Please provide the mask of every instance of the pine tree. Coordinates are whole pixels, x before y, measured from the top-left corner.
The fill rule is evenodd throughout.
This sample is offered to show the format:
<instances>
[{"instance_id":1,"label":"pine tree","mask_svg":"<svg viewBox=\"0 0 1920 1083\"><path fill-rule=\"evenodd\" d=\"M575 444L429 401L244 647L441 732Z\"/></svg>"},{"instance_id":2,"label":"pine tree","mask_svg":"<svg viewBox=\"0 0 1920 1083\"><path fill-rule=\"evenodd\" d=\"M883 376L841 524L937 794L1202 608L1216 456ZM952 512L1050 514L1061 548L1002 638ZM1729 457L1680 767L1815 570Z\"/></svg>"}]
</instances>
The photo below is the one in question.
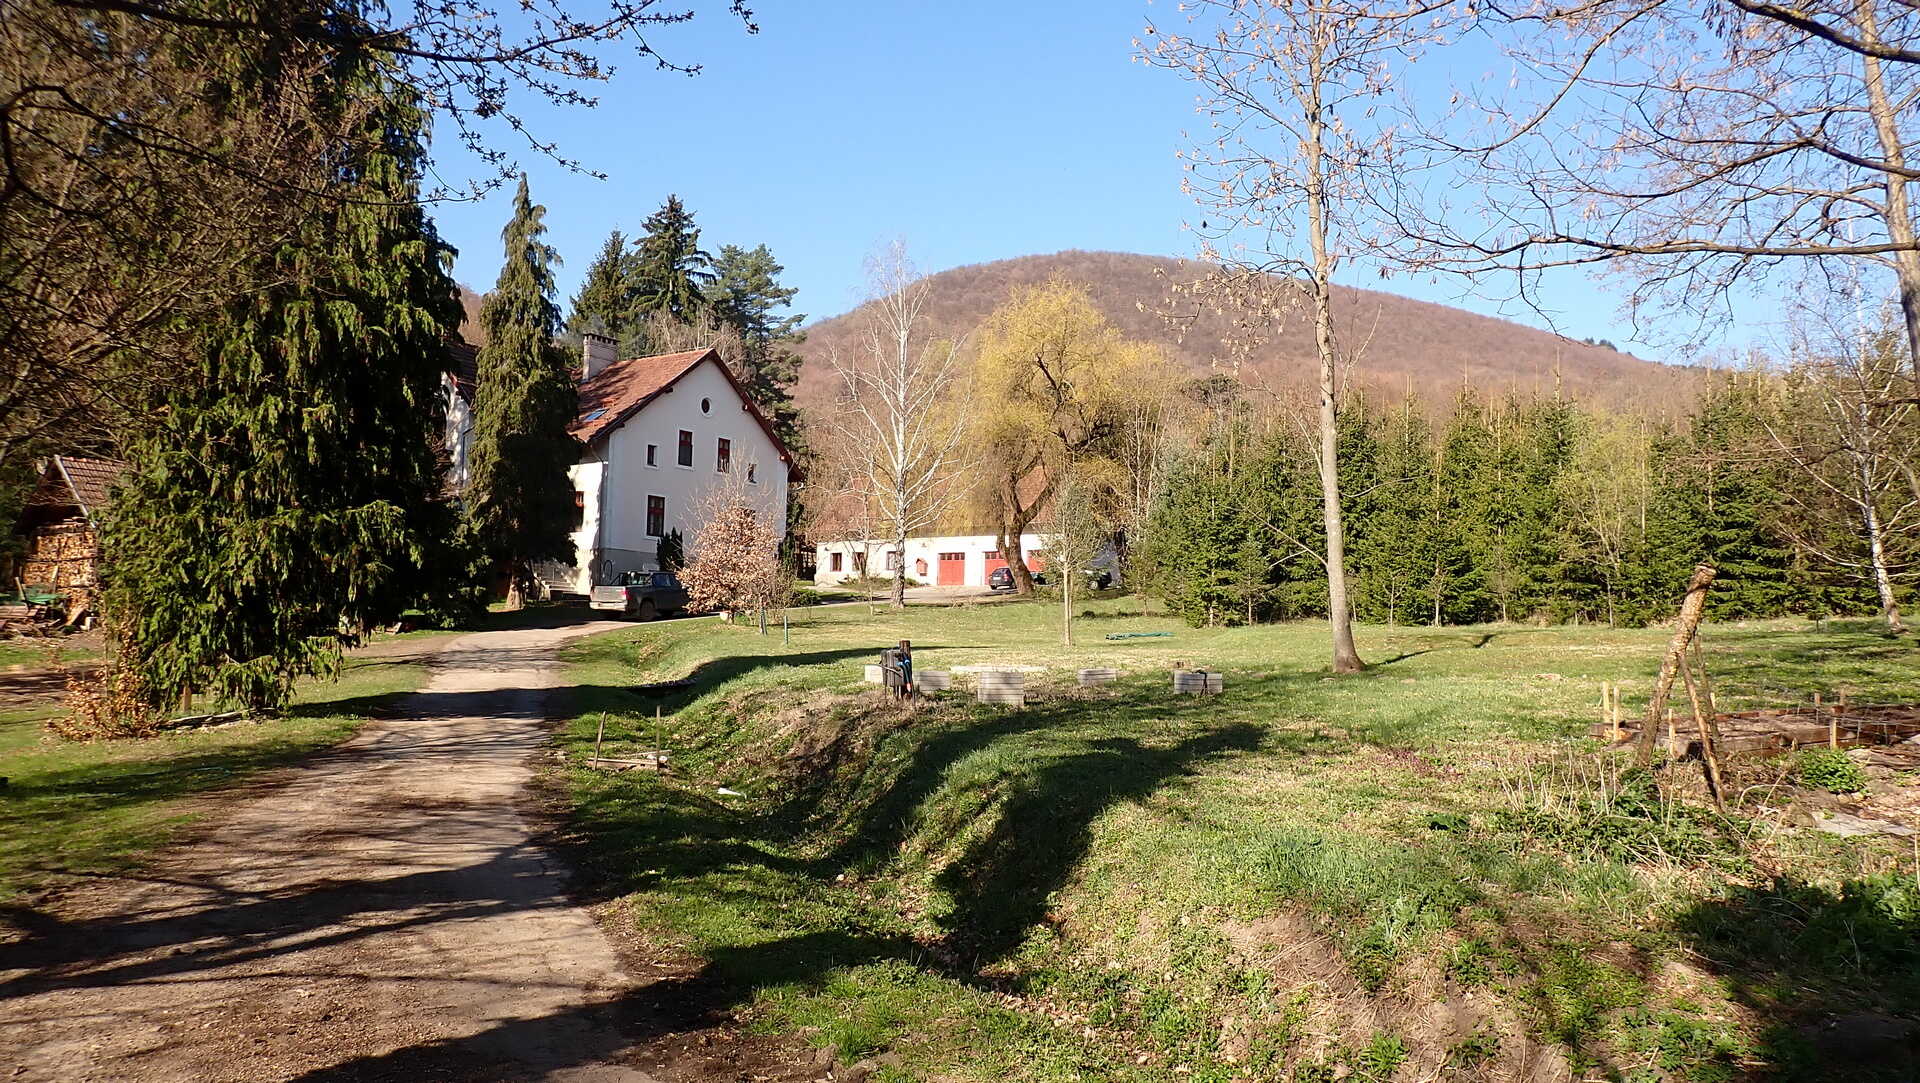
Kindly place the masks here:
<instances>
[{"instance_id":1,"label":"pine tree","mask_svg":"<svg viewBox=\"0 0 1920 1083\"><path fill-rule=\"evenodd\" d=\"M413 95L370 70L341 72L342 94L371 106L363 154L339 162L336 189L298 234L271 256L273 288L234 300L202 333L196 374L164 390L150 412L156 420L130 451L134 465L105 527L106 612L123 661L142 677L155 707L202 689L255 709L283 704L298 676L331 671L341 648L371 626L392 619L421 593L424 579L455 562L437 557L437 547L454 533L451 511L438 500L441 478L433 444L441 426L445 339L461 319L446 248L417 203L426 119Z\"/></svg>"},{"instance_id":2,"label":"pine tree","mask_svg":"<svg viewBox=\"0 0 1920 1083\"><path fill-rule=\"evenodd\" d=\"M575 336L587 333L596 333L615 339L625 350L633 333L637 307L632 272L633 255L623 233L616 229L610 233L599 254L589 266L579 291L573 299L567 328Z\"/></svg>"},{"instance_id":3,"label":"pine tree","mask_svg":"<svg viewBox=\"0 0 1920 1083\"><path fill-rule=\"evenodd\" d=\"M568 470L577 460L579 445L567 431L576 411L577 389L567 353L555 344L560 318L553 296L554 251L542 241L544 208L532 203L524 176L515 195L513 218L502 232L506 263L480 314L489 342L479 353L466 510L477 535L510 573L509 605L517 605L534 560L571 560L572 485Z\"/></svg>"},{"instance_id":4,"label":"pine tree","mask_svg":"<svg viewBox=\"0 0 1920 1083\"><path fill-rule=\"evenodd\" d=\"M714 280L711 256L699 247L699 232L692 215L676 196L671 194L664 205L644 222L645 234L637 240L629 274L637 316L664 311L680 321L689 321L707 308L706 290Z\"/></svg>"}]
</instances>

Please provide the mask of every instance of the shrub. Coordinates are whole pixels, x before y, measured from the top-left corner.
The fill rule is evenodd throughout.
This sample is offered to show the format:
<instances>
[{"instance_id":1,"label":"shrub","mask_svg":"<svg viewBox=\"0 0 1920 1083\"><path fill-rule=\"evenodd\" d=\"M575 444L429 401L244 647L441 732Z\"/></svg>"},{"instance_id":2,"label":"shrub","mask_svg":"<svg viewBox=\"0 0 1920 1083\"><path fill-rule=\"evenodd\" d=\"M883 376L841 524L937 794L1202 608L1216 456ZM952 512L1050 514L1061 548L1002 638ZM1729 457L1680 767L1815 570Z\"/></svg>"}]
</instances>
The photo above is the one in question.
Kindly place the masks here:
<instances>
[{"instance_id":1,"label":"shrub","mask_svg":"<svg viewBox=\"0 0 1920 1083\"><path fill-rule=\"evenodd\" d=\"M1802 752L1797 765L1797 775L1801 784L1834 793L1856 793L1866 789L1868 780L1863 769L1839 749L1819 749Z\"/></svg>"},{"instance_id":2,"label":"shrub","mask_svg":"<svg viewBox=\"0 0 1920 1083\"><path fill-rule=\"evenodd\" d=\"M52 732L68 741L88 741L148 737L159 731L162 719L150 706L146 682L138 671L115 660L90 677L69 673L66 682L66 715L53 717L46 723Z\"/></svg>"}]
</instances>

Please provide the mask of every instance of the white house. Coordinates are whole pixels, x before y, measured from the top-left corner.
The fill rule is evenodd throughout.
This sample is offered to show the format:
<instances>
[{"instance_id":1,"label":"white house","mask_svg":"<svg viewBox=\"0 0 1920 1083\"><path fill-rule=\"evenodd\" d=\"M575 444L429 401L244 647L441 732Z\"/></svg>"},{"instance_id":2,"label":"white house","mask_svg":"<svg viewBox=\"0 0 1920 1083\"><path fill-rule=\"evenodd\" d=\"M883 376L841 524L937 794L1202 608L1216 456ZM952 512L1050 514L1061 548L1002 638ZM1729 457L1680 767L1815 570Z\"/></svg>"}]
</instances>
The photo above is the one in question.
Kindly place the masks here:
<instances>
[{"instance_id":1,"label":"white house","mask_svg":"<svg viewBox=\"0 0 1920 1083\"><path fill-rule=\"evenodd\" d=\"M984 586L992 570L1008 565L995 535L959 535L907 538L904 560L908 577L922 584ZM815 583L828 586L859 576L868 569L877 577L890 577L897 566L894 540L853 540L818 543L816 549ZM1023 534L1020 540L1022 554L1030 570L1044 570L1048 537L1037 534Z\"/></svg>"},{"instance_id":2,"label":"white house","mask_svg":"<svg viewBox=\"0 0 1920 1083\"><path fill-rule=\"evenodd\" d=\"M793 457L713 349L619 360L612 339L585 335L577 417L569 431L583 444L582 460L569 471L574 491L573 565L548 564L535 569L541 586L551 592L589 593L593 585L613 583L622 572L657 570L661 539L678 529L688 557L697 549L701 515L716 490L735 486L776 534L784 536L790 484L797 479ZM449 410L450 457L464 480L469 419L461 430Z\"/></svg>"}]
</instances>

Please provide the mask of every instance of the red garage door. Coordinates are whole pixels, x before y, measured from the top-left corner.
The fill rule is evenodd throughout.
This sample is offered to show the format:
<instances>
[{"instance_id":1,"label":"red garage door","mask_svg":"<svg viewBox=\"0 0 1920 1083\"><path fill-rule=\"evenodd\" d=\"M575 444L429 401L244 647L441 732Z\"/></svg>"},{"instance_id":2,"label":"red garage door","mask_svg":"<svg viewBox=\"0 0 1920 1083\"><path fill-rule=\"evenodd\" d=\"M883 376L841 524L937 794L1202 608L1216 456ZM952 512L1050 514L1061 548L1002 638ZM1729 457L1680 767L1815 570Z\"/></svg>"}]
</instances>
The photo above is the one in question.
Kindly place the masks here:
<instances>
[{"instance_id":1,"label":"red garage door","mask_svg":"<svg viewBox=\"0 0 1920 1083\"><path fill-rule=\"evenodd\" d=\"M1007 563L1001 551L987 551L985 555L985 573L990 576L995 569L1006 567ZM1044 567L1044 562L1032 552L1024 554L1029 571L1041 571Z\"/></svg>"},{"instance_id":2,"label":"red garage door","mask_svg":"<svg viewBox=\"0 0 1920 1083\"><path fill-rule=\"evenodd\" d=\"M938 585L963 585L965 581L965 552L960 552L938 553L938 569L936 581Z\"/></svg>"}]
</instances>

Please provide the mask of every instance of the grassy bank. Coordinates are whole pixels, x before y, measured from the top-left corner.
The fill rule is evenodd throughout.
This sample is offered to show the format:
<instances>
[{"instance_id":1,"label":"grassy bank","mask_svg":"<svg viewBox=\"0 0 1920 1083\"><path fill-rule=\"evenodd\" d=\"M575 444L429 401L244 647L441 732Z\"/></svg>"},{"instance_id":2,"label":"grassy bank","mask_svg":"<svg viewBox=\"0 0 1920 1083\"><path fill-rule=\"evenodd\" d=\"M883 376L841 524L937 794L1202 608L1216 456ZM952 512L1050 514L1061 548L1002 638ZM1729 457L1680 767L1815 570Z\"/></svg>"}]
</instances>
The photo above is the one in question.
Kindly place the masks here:
<instances>
[{"instance_id":1,"label":"grassy bank","mask_svg":"<svg viewBox=\"0 0 1920 1083\"><path fill-rule=\"evenodd\" d=\"M664 623L598 637L571 648L570 755L581 756L603 715L615 748L669 747L680 770L670 779L571 771L589 875L640 928L694 960L685 998L877 1063L881 1078L1138 1080L1529 1078L1836 1078L1825 1044L1834 1024L1888 1030L1920 1017L1920 893L1905 840L1836 838L1786 826L1793 785L1759 786L1729 818L1663 796L1668 778L1639 775L1583 738L1605 679L1645 691L1667 634L1584 628L1362 629L1367 675L1329 680L1318 625L1192 631L1155 618L1115 615L1110 602L1062 649L1054 608L1012 604L871 614L862 606L812 612L783 639L713 622ZM1911 697L1916 652L1862 624L1786 622L1706 629L1708 654L1723 702L1778 701L1847 685L1857 701ZM1035 701L1018 711L951 701L903 710L859 684L860 665L897 638L912 638L921 669L969 663L1044 664ZM1206 700L1171 698L1165 670L1178 661L1226 670L1227 694ZM1084 692L1070 686L1081 665L1117 665L1120 683ZM694 687L653 700L632 685L692 676ZM1175 630L1173 638L1108 642L1101 632ZM1855 1075L1908 1070L1869 1051Z\"/></svg>"},{"instance_id":2,"label":"grassy bank","mask_svg":"<svg viewBox=\"0 0 1920 1083\"><path fill-rule=\"evenodd\" d=\"M0 775L8 779L0 794L0 901L68 874L106 872L123 866L165 840L191 820L187 797L230 786L259 770L285 764L346 737L388 698L418 688L425 670L420 665L379 659L349 659L338 682L308 684L299 691L295 705L280 717L146 739L76 744L62 742L46 733L43 721L60 707L56 701L0 713Z\"/></svg>"}]
</instances>

